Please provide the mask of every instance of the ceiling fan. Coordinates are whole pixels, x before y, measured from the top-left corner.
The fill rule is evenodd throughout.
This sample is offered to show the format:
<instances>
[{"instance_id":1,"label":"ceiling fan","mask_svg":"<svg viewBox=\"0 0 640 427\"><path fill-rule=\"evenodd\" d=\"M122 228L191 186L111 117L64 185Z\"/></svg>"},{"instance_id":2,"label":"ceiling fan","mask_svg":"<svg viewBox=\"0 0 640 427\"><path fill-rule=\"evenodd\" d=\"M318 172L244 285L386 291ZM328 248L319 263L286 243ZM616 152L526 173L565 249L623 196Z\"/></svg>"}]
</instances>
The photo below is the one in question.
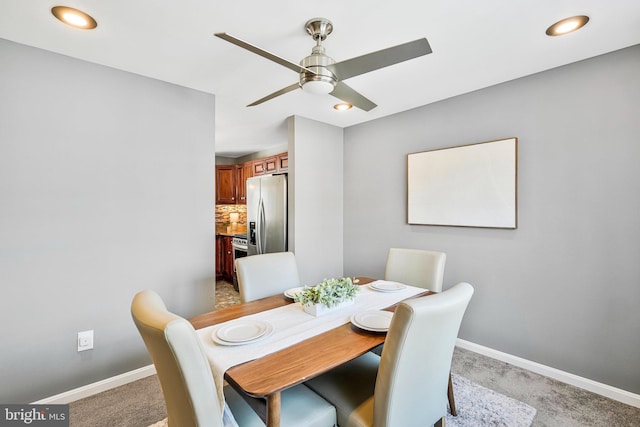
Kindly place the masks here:
<instances>
[{"instance_id":1,"label":"ceiling fan","mask_svg":"<svg viewBox=\"0 0 640 427\"><path fill-rule=\"evenodd\" d=\"M365 111L369 111L377 106L376 104L344 83L346 79L431 53L431 48L426 38L420 39L339 62L326 55L322 43L333 30L333 24L326 18L313 18L305 24L306 31L316 42L310 55L304 58L299 64L289 61L226 33L215 33L216 36L268 59L299 73L299 81L266 96L248 105L254 106L279 96L300 88L307 92L318 94L329 94L343 101L351 104Z\"/></svg>"}]
</instances>

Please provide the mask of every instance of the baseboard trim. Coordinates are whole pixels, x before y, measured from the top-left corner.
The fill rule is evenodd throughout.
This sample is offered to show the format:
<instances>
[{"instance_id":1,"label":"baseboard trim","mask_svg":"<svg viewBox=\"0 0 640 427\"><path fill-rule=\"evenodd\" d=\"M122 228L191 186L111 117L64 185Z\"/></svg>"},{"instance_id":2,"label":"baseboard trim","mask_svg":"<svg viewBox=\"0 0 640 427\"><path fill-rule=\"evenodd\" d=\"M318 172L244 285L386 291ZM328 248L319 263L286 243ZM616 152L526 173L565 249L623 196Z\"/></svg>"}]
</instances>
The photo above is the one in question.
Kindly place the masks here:
<instances>
[{"instance_id":1,"label":"baseboard trim","mask_svg":"<svg viewBox=\"0 0 640 427\"><path fill-rule=\"evenodd\" d=\"M155 366L152 364L147 366L112 377L65 392L54 396L49 397L33 403L34 404L67 404L77 400L91 396L114 388L156 374Z\"/></svg>"},{"instance_id":2,"label":"baseboard trim","mask_svg":"<svg viewBox=\"0 0 640 427\"><path fill-rule=\"evenodd\" d=\"M475 352L494 359L499 360L530 371L562 382L606 397L635 407L640 408L640 395L636 394L582 377L525 359L461 339L457 339L457 346L461 348Z\"/></svg>"},{"instance_id":3,"label":"baseboard trim","mask_svg":"<svg viewBox=\"0 0 640 427\"><path fill-rule=\"evenodd\" d=\"M461 339L457 339L457 346L464 349L475 352L494 359L499 360L530 371L615 400L635 407L640 408L640 395L636 394L582 377L506 353ZM152 375L156 373L154 365L150 365L109 378L34 402L32 404L67 404L80 399L85 398Z\"/></svg>"}]
</instances>

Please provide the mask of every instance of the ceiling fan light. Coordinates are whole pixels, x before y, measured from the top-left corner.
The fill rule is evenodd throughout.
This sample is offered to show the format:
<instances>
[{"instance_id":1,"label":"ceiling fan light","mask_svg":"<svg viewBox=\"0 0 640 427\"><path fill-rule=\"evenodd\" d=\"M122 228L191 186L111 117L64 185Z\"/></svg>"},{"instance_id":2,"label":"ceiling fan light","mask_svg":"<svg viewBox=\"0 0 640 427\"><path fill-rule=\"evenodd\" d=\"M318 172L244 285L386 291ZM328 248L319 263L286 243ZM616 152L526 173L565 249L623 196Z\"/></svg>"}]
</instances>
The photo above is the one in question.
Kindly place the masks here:
<instances>
[{"instance_id":1,"label":"ceiling fan light","mask_svg":"<svg viewBox=\"0 0 640 427\"><path fill-rule=\"evenodd\" d=\"M352 104L348 103L340 103L335 105L334 104L333 108L339 111L346 111L350 110L353 106Z\"/></svg>"},{"instance_id":2,"label":"ceiling fan light","mask_svg":"<svg viewBox=\"0 0 640 427\"><path fill-rule=\"evenodd\" d=\"M334 88L334 86L331 82L319 80L311 80L306 82L302 85L302 89L306 92L313 94L320 95L324 95L328 94L332 92Z\"/></svg>"}]
</instances>

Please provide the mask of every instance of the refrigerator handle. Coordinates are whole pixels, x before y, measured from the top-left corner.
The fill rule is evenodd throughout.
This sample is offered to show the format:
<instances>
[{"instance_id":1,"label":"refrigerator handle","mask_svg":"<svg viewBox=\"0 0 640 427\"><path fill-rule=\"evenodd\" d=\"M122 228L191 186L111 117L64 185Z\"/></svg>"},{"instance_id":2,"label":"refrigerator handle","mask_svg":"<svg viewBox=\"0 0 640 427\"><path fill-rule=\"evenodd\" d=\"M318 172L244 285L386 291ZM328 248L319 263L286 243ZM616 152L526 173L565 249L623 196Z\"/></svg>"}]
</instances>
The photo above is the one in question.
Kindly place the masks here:
<instances>
[{"instance_id":1,"label":"refrigerator handle","mask_svg":"<svg viewBox=\"0 0 640 427\"><path fill-rule=\"evenodd\" d=\"M261 241L261 253L267 253L267 235L268 235L266 227L266 214L264 206L264 204L262 201L261 208L261 234L262 232Z\"/></svg>"},{"instance_id":2,"label":"refrigerator handle","mask_svg":"<svg viewBox=\"0 0 640 427\"><path fill-rule=\"evenodd\" d=\"M260 198L258 209L257 228L257 254L264 254L265 244L267 242L263 242L263 237L265 220L264 215L264 206L262 198Z\"/></svg>"}]
</instances>

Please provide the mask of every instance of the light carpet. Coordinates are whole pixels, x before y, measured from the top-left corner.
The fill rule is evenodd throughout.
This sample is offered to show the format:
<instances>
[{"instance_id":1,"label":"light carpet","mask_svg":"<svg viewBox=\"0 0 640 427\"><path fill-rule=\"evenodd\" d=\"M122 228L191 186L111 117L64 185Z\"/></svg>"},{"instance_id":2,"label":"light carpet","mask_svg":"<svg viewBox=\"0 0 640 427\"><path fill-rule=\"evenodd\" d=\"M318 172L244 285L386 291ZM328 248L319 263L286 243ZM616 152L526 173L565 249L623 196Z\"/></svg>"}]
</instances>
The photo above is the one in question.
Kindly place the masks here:
<instances>
[{"instance_id":1,"label":"light carpet","mask_svg":"<svg viewBox=\"0 0 640 427\"><path fill-rule=\"evenodd\" d=\"M456 405L458 416L454 417L447 413L445 424L449 427L530 427L536 414L536 409L526 404L479 385L463 377L453 374L452 378ZM168 427L167 418L148 427Z\"/></svg>"}]
</instances>

